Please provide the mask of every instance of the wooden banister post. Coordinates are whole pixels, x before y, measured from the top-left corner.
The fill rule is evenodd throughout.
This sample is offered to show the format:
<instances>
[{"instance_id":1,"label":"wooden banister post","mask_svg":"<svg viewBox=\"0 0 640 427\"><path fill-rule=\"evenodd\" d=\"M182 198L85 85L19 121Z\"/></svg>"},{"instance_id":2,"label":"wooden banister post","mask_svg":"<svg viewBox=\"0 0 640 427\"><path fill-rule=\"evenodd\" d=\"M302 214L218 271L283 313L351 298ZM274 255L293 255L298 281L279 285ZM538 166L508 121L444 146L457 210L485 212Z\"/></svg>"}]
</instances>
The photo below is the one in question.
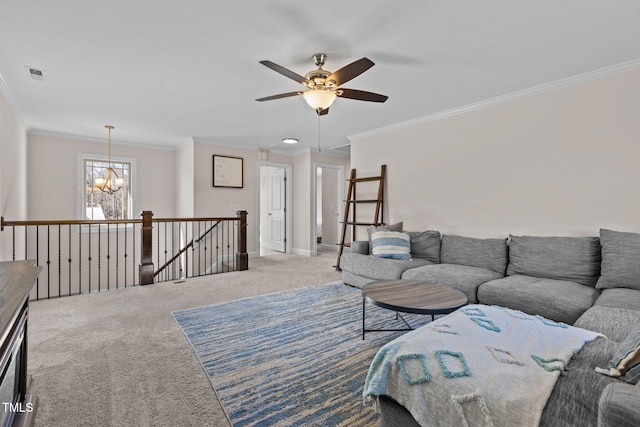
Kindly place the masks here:
<instances>
[{"instance_id":1,"label":"wooden banister post","mask_svg":"<svg viewBox=\"0 0 640 427\"><path fill-rule=\"evenodd\" d=\"M144 211L140 213L142 217L141 240L141 261L139 265L139 280L141 285L145 285L154 283L154 266L152 258L153 239L152 230L153 228L152 223L153 211Z\"/></svg>"},{"instance_id":2,"label":"wooden banister post","mask_svg":"<svg viewBox=\"0 0 640 427\"><path fill-rule=\"evenodd\" d=\"M248 265L247 240L247 211L242 210L236 212L239 220L238 225L237 242L237 246L238 250L235 255L236 259L236 268L240 271L248 270L249 266Z\"/></svg>"}]
</instances>

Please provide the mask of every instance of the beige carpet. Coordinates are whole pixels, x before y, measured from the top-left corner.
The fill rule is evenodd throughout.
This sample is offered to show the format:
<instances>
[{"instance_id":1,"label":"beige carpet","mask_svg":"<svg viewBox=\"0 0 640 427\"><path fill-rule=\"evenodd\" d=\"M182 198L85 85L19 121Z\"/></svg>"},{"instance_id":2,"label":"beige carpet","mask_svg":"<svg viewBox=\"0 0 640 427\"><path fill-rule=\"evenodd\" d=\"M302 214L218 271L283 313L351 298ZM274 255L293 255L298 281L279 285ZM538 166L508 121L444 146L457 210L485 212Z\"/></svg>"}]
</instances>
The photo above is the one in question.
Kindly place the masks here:
<instances>
[{"instance_id":1,"label":"beige carpet","mask_svg":"<svg viewBox=\"0 0 640 427\"><path fill-rule=\"evenodd\" d=\"M341 276L334 268L336 252L326 252L317 257L306 257L294 255L279 255L250 259L250 271L228 273L187 280L184 284L171 282L31 303L29 331L29 367L32 378L31 392L40 399L35 420L37 426L230 426L203 370L171 314L172 311L206 305L267 293L337 281Z\"/></svg>"}]
</instances>

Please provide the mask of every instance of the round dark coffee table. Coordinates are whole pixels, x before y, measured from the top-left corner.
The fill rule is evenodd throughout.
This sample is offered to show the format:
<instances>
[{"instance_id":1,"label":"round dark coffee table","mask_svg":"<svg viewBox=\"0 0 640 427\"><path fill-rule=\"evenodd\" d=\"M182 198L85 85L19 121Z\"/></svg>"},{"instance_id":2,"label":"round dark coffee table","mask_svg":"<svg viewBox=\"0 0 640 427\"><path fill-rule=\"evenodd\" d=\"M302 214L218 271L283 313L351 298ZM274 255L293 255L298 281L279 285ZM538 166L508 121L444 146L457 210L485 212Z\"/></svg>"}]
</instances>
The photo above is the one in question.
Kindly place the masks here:
<instances>
[{"instance_id":1,"label":"round dark coffee table","mask_svg":"<svg viewBox=\"0 0 640 427\"><path fill-rule=\"evenodd\" d=\"M410 280L386 280L372 282L363 286L362 291L363 300L362 321L363 340L367 332L398 331L408 331L413 329L398 312L431 315L432 319L437 314L448 314L467 304L467 297L461 292L450 287L426 282ZM366 301L383 308L395 311L397 316L406 324L408 328L398 329L365 329Z\"/></svg>"}]
</instances>

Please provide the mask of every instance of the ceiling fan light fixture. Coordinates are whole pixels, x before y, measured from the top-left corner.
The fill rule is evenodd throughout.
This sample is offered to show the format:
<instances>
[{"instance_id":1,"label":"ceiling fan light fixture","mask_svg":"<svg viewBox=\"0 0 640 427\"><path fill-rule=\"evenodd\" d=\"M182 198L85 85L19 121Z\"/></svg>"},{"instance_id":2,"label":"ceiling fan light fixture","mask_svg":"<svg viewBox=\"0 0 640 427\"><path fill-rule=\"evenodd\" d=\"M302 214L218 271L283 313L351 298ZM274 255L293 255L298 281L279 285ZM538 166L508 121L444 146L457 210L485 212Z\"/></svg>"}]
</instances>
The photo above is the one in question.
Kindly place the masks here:
<instances>
[{"instance_id":1,"label":"ceiling fan light fixture","mask_svg":"<svg viewBox=\"0 0 640 427\"><path fill-rule=\"evenodd\" d=\"M303 92L302 95L309 106L315 110L323 110L329 108L337 96L335 92L330 90L320 89L314 89Z\"/></svg>"},{"instance_id":2,"label":"ceiling fan light fixture","mask_svg":"<svg viewBox=\"0 0 640 427\"><path fill-rule=\"evenodd\" d=\"M296 138L284 138L282 141L283 143L288 144L295 144L299 142L300 141Z\"/></svg>"}]
</instances>

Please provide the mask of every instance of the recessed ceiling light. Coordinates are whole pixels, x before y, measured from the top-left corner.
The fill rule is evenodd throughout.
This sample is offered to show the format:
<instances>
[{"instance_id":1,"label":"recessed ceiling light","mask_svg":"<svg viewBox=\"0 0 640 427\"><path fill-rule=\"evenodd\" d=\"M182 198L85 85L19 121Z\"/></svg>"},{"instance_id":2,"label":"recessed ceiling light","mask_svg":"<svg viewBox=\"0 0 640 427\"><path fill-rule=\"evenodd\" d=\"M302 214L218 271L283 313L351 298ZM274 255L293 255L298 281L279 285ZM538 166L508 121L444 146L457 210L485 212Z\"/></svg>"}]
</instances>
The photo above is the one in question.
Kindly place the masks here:
<instances>
[{"instance_id":1,"label":"recessed ceiling light","mask_svg":"<svg viewBox=\"0 0 640 427\"><path fill-rule=\"evenodd\" d=\"M294 138L284 138L282 141L283 143L288 144L295 144L299 142L298 139Z\"/></svg>"}]
</instances>

